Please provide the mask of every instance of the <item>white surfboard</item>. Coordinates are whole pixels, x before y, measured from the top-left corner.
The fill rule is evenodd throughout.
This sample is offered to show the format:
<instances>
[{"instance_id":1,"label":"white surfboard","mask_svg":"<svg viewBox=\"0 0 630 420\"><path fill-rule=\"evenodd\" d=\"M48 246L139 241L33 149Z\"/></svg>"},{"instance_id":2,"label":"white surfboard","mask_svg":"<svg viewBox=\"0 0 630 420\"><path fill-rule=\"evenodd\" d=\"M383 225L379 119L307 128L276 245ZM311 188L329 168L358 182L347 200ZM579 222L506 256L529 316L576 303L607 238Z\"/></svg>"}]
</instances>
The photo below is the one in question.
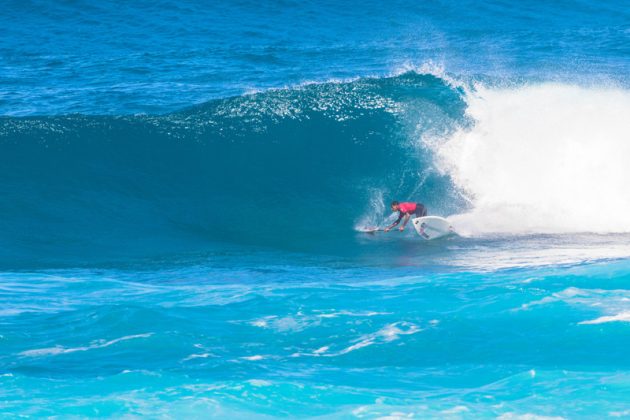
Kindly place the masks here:
<instances>
[{"instance_id":1,"label":"white surfboard","mask_svg":"<svg viewBox=\"0 0 630 420\"><path fill-rule=\"evenodd\" d=\"M424 239L429 240L440 238L455 233L449 221L444 218L436 216L426 216L412 219L413 226L418 234Z\"/></svg>"}]
</instances>

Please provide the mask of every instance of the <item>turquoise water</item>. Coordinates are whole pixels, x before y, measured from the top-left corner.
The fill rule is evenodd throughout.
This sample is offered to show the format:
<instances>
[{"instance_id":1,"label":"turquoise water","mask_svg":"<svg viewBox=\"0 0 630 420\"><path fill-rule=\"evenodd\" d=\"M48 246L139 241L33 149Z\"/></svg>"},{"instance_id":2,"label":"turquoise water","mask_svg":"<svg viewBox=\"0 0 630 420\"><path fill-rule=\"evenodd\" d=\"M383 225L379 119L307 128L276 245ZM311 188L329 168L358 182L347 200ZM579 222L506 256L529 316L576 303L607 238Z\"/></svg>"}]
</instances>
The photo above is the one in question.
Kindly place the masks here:
<instances>
[{"instance_id":1,"label":"turquoise water","mask_svg":"<svg viewBox=\"0 0 630 420\"><path fill-rule=\"evenodd\" d=\"M0 414L4 416L221 418L308 417L339 418L496 418L509 419L630 417L630 250L629 137L630 8L622 2L482 3L275 2L262 4L250 2L57 3L9 2L0 18L6 34L0 42L0 366ZM412 231L366 234L361 230L389 222L388 202L395 199L424 202L432 214L448 217L459 234L427 243Z\"/></svg>"},{"instance_id":2,"label":"turquoise water","mask_svg":"<svg viewBox=\"0 0 630 420\"><path fill-rule=\"evenodd\" d=\"M591 263L524 269L477 270L416 267L359 267L341 260L316 266L312 258L269 265L272 256L209 255L204 264L131 269L81 269L2 274L3 326L2 414L105 416L133 415L215 417L288 416L373 417L391 415L430 417L486 417L527 415L579 417L627 415L628 370L626 322L614 322L614 317L627 320L630 276L628 261Z\"/></svg>"}]
</instances>

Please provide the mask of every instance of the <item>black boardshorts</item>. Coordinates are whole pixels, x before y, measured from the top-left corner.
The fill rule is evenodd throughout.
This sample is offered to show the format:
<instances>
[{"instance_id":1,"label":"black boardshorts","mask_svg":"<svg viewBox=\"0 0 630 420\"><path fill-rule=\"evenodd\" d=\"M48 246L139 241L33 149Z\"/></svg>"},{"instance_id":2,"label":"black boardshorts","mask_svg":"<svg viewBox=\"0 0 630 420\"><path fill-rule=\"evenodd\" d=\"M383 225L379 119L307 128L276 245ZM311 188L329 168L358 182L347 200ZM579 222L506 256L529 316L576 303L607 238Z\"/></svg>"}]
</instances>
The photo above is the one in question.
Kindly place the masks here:
<instances>
[{"instance_id":1,"label":"black boardshorts","mask_svg":"<svg viewBox=\"0 0 630 420\"><path fill-rule=\"evenodd\" d=\"M416 206L415 217L423 217L427 215L427 210L425 206L421 203L416 203L417 207Z\"/></svg>"}]
</instances>

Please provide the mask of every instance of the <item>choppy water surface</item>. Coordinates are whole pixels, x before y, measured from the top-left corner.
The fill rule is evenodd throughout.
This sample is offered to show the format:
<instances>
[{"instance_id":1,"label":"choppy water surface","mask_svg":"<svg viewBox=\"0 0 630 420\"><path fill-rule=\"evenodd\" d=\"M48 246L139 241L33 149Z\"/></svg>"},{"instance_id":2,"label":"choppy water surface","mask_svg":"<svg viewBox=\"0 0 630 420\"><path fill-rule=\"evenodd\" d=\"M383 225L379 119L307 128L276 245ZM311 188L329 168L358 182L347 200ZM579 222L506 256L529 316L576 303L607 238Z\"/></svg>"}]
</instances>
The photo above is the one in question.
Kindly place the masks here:
<instances>
[{"instance_id":1,"label":"choppy water surface","mask_svg":"<svg viewBox=\"0 0 630 420\"><path fill-rule=\"evenodd\" d=\"M136 3L9 2L0 18L6 33L0 41L0 303L0 413L4 416L324 417L337 418L593 418L630 416L630 273L629 112L629 8L618 2L504 3L355 3L235 2L220 4L169 1ZM430 242L421 241L413 231L367 234L361 229L386 223L391 199L422 201L432 214L448 216L460 235Z\"/></svg>"}]
</instances>

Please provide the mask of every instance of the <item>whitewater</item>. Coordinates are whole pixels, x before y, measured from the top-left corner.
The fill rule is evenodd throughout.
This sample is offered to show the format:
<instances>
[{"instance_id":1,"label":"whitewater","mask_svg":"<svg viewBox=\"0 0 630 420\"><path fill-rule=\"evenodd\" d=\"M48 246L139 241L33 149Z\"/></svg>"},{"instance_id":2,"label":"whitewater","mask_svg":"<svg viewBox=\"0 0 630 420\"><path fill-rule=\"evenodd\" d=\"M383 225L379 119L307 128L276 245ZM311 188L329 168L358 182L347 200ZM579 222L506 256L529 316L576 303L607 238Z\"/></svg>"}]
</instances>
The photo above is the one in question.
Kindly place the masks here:
<instances>
[{"instance_id":1,"label":"whitewater","mask_svg":"<svg viewBox=\"0 0 630 420\"><path fill-rule=\"evenodd\" d=\"M509 233L626 232L630 231L630 195L625 186L629 176L626 157L630 155L630 126L624 118L630 111L630 91L622 88L598 88L546 83L506 89L490 89L479 85L467 99L467 114L476 122L473 129L459 131L436 147L443 171L451 175L456 185L464 191L473 203L472 212L454 218L462 229L477 232L505 232Z\"/></svg>"},{"instance_id":2,"label":"whitewater","mask_svg":"<svg viewBox=\"0 0 630 420\"><path fill-rule=\"evenodd\" d=\"M507 2L359 3L226 2L161 2L9 2L0 18L7 35L0 42L0 340L0 417L327 418L453 418L540 419L630 417L630 189L630 157L629 8L618 2L511 3ZM458 235L425 242L411 229L366 235L363 229L392 222L391 200L424 202L431 214L449 218Z\"/></svg>"}]
</instances>

